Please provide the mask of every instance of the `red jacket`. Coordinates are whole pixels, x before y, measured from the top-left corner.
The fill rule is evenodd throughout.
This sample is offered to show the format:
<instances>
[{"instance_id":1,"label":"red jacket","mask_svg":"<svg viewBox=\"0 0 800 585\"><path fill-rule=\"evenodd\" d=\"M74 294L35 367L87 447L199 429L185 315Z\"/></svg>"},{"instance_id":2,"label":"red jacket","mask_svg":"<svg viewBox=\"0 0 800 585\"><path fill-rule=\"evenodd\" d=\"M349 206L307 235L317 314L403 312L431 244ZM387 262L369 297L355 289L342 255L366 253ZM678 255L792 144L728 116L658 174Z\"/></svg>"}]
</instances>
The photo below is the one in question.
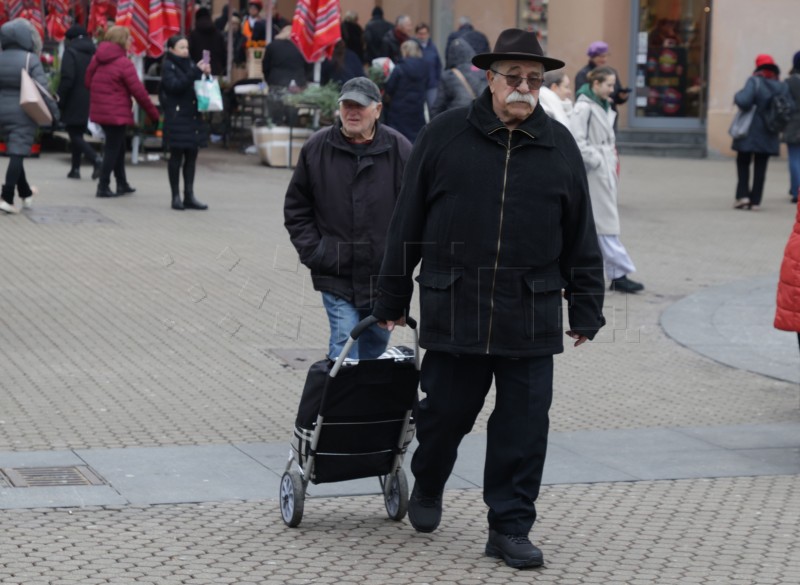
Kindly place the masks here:
<instances>
[{"instance_id":1,"label":"red jacket","mask_svg":"<svg viewBox=\"0 0 800 585\"><path fill-rule=\"evenodd\" d=\"M159 112L150 99L145 87L139 79L134 65L127 57L125 50L118 44L106 41L100 43L86 71L85 84L90 92L90 107L89 116L92 121L102 125L134 125L131 97L135 99L152 120L158 120Z\"/></svg>"},{"instance_id":2,"label":"red jacket","mask_svg":"<svg viewBox=\"0 0 800 585\"><path fill-rule=\"evenodd\" d=\"M774 326L778 329L789 331L800 332L800 204L798 210L793 230L785 249L783 261L781 267L777 293L777 308L774 322Z\"/></svg>"}]
</instances>

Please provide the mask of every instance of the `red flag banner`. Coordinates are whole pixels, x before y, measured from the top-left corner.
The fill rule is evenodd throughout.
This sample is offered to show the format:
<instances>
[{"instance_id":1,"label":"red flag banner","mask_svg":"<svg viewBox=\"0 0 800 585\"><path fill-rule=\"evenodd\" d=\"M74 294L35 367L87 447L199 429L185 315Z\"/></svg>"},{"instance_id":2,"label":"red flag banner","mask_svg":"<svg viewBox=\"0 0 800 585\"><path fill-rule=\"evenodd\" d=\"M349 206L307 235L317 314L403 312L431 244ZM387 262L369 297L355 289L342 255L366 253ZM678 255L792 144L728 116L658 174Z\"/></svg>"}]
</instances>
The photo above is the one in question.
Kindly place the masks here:
<instances>
[{"instance_id":1,"label":"red flag banner","mask_svg":"<svg viewBox=\"0 0 800 585\"><path fill-rule=\"evenodd\" d=\"M291 38L308 62L315 62L324 57L331 58L333 51L333 47L341 37L341 32L339 10L339 0L298 0L293 19Z\"/></svg>"},{"instance_id":2,"label":"red flag banner","mask_svg":"<svg viewBox=\"0 0 800 585\"><path fill-rule=\"evenodd\" d=\"M47 14L45 19L47 33L50 38L60 42L64 40L66 32L70 25L72 20L69 14L70 6L69 0L47 0L46 5Z\"/></svg>"},{"instance_id":3,"label":"red flag banner","mask_svg":"<svg viewBox=\"0 0 800 585\"><path fill-rule=\"evenodd\" d=\"M119 26L126 26L130 31L132 39L131 50L134 54L139 55L145 52L148 48L149 42L148 33L149 25L148 20L149 4L149 0L120 0L118 5L115 24Z\"/></svg>"},{"instance_id":4,"label":"red flag banner","mask_svg":"<svg viewBox=\"0 0 800 585\"><path fill-rule=\"evenodd\" d=\"M92 0L91 5L87 29L90 34L94 35L97 30L106 30L108 21L114 21L117 13L117 0Z\"/></svg>"},{"instance_id":5,"label":"red flag banner","mask_svg":"<svg viewBox=\"0 0 800 585\"><path fill-rule=\"evenodd\" d=\"M158 57L163 54L166 41L172 36L180 32L180 14L174 0L150 0L150 10L148 22L149 31L148 36L149 41L147 53L150 57Z\"/></svg>"}]
</instances>

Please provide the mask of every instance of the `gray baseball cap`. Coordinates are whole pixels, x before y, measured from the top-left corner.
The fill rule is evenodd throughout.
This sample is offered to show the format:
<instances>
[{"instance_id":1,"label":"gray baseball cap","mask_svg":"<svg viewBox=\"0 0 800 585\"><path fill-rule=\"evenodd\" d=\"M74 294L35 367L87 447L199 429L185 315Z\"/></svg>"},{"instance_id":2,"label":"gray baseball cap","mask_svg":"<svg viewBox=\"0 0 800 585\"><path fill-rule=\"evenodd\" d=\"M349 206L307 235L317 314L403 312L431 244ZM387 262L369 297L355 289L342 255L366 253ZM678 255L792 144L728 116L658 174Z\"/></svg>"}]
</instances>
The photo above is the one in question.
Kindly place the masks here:
<instances>
[{"instance_id":1,"label":"gray baseball cap","mask_svg":"<svg viewBox=\"0 0 800 585\"><path fill-rule=\"evenodd\" d=\"M342 88L338 102L340 103L345 100L354 101L365 107L374 102L381 103L381 98L380 91L376 84L366 77L356 77L345 82Z\"/></svg>"}]
</instances>

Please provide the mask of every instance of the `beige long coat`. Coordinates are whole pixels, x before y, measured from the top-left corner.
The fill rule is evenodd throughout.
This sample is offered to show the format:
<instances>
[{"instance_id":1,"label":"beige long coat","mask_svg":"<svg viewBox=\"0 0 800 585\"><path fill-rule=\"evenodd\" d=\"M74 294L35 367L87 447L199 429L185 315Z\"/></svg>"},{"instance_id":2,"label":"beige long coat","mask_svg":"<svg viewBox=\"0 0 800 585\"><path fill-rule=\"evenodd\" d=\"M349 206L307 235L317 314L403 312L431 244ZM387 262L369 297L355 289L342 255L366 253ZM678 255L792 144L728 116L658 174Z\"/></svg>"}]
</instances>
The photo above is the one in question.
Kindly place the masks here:
<instances>
[{"instance_id":1,"label":"beige long coat","mask_svg":"<svg viewBox=\"0 0 800 585\"><path fill-rule=\"evenodd\" d=\"M575 103L570 121L570 128L580 150L587 173L591 203L598 235L620 235L620 226L617 199L618 190L617 157L613 124L616 114L610 107L607 112L598 104L584 95L579 95Z\"/></svg>"}]
</instances>

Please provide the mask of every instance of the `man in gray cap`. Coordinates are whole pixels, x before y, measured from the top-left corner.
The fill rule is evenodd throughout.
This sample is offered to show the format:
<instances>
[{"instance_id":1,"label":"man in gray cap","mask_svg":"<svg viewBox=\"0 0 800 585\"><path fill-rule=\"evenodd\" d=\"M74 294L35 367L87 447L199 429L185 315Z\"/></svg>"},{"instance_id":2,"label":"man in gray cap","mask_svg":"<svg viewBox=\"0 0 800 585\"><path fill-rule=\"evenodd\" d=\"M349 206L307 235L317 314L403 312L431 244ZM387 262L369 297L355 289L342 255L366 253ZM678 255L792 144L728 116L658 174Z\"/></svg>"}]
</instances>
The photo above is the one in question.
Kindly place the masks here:
<instances>
[{"instance_id":1,"label":"man in gray cap","mask_svg":"<svg viewBox=\"0 0 800 585\"><path fill-rule=\"evenodd\" d=\"M495 388L494 410L488 420L483 499L488 507L488 538L484 552L516 568L542 566L543 554L528 538L534 522L547 445L550 406L553 392L553 355L563 351L565 333L579 346L592 339L605 322L602 313L604 290L602 258L598 246L583 160L569 129L552 121L537 102L544 72L564 67L564 62L544 56L535 34L511 28L500 34L493 52L475 55L471 63L485 71L489 87L469 105L437 115L417 138L388 235L385 258L378 281L378 298L373 313L388 330L404 322L414 289L412 276L419 261L420 345L427 349L421 369L421 388L426 396L419 404L416 420L419 445L410 464L416 481L409 501L409 520L418 532L433 532L441 521L444 486L454 466L460 441L471 429L493 384ZM562 297L568 302L569 330L562 327Z\"/></svg>"},{"instance_id":2,"label":"man in gray cap","mask_svg":"<svg viewBox=\"0 0 800 585\"><path fill-rule=\"evenodd\" d=\"M339 98L338 118L333 126L319 130L305 144L286 193L284 210L285 226L303 264L309 268L315 290L320 291L330 324L329 359L337 359L353 327L371 312L373 304L373 284L383 258L386 233L400 188L403 172L411 150L410 142L395 130L379 123L382 105L379 88L365 76L348 80L343 86ZM353 359L375 359L385 350L389 337L387 330L374 326L361 335L349 354Z\"/></svg>"}]
</instances>

